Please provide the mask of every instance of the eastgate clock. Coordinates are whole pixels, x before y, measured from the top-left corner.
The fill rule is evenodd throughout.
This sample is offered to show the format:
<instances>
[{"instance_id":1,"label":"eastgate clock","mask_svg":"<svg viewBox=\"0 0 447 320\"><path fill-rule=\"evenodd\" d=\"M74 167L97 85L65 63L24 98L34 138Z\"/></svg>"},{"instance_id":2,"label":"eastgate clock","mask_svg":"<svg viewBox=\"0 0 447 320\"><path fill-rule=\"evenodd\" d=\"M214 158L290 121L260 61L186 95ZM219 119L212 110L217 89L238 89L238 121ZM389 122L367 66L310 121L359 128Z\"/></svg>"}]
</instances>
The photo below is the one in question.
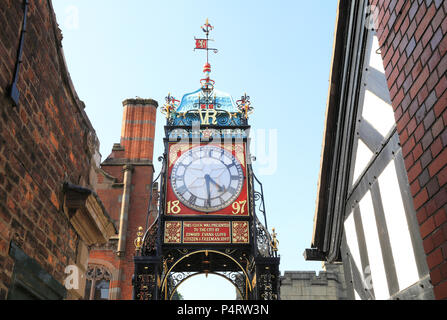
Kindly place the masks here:
<instances>
[{"instance_id":1,"label":"eastgate clock","mask_svg":"<svg viewBox=\"0 0 447 320\"><path fill-rule=\"evenodd\" d=\"M171 184L173 192L180 202L187 207L202 212L209 213L218 211L227 207L233 204L239 196L244 184L244 174L242 166L232 153L218 146L207 145L195 147L184 153L177 159L172 169L171 176Z\"/></svg>"}]
</instances>

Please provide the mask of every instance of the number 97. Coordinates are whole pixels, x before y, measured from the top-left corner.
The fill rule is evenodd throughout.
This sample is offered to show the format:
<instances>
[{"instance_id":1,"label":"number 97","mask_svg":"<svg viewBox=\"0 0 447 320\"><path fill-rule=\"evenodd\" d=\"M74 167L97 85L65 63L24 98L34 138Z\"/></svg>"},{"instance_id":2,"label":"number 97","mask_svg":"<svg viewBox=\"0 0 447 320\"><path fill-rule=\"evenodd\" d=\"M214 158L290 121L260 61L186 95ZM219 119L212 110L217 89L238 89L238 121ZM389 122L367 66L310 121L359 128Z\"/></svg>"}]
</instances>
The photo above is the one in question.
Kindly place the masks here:
<instances>
[{"instance_id":1,"label":"number 97","mask_svg":"<svg viewBox=\"0 0 447 320\"><path fill-rule=\"evenodd\" d=\"M247 201L245 199L244 201L234 202L232 206L233 210L233 212L232 212L234 215L245 214Z\"/></svg>"}]
</instances>

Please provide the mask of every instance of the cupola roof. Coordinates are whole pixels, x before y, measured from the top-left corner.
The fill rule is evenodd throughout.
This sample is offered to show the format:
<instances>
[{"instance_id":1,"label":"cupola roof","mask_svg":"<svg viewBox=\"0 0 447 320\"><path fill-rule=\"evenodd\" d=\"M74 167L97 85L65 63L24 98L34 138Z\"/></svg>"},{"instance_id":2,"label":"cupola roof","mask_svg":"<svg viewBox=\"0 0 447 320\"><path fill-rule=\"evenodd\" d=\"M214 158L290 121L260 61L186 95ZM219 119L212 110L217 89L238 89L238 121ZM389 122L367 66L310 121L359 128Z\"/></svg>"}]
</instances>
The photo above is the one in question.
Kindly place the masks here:
<instances>
[{"instance_id":1,"label":"cupola roof","mask_svg":"<svg viewBox=\"0 0 447 320\"><path fill-rule=\"evenodd\" d=\"M222 91L216 89L212 89L210 96L213 98L213 102L216 104L215 108L226 111L232 113L238 112L238 109L231 95ZM204 96L202 88L201 88L191 93L185 94L181 100L181 102L176 112L185 113L191 110L200 109L200 103L204 100Z\"/></svg>"}]
</instances>

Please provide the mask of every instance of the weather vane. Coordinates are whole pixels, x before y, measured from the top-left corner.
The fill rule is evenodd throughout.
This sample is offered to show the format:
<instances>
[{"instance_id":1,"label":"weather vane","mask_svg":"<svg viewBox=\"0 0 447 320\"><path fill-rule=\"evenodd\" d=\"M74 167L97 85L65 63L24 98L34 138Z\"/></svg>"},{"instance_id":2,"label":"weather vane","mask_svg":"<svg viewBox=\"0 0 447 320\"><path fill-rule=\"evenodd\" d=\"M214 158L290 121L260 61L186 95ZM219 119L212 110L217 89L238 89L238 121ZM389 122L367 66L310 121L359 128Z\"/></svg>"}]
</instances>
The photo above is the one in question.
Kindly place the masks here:
<instances>
[{"instance_id":1,"label":"weather vane","mask_svg":"<svg viewBox=\"0 0 447 320\"><path fill-rule=\"evenodd\" d=\"M209 55L210 51L218 54L218 49L209 47L210 41L215 41L210 38L210 34L214 29L207 18L205 24L200 27L206 36L199 38L194 37L195 41L195 46L194 50L202 50L206 51L206 62L203 68L204 77L200 79L201 89L187 96L189 97L181 102L169 94L166 98L166 102L160 111L167 117L167 122L171 124L176 123L186 123L183 121L193 121L187 116L195 112L195 116L200 115L201 124L210 124L217 125L217 116L219 115L220 119L226 115L228 118L228 123L232 122L247 123L247 121L254 110L249 97L246 93L235 104L231 98L232 111L222 110L222 105L226 103L228 99L222 96L218 90L214 90L215 86L215 81L211 79L211 73L212 69L209 60ZM188 105L192 105L191 110L186 107ZM188 98L194 94L194 99Z\"/></svg>"},{"instance_id":2,"label":"weather vane","mask_svg":"<svg viewBox=\"0 0 447 320\"><path fill-rule=\"evenodd\" d=\"M211 67L209 60L209 52L212 51L215 53L219 53L217 49L209 47L209 42L214 40L209 38L209 33L215 28L210 24L207 18L205 24L201 28L206 35L206 39L200 38L201 39L195 38L196 44L195 50L205 50L207 59L206 63L203 70L205 77L204 79L201 79L202 89L205 95L207 96L213 91L215 82L210 79Z\"/></svg>"},{"instance_id":3,"label":"weather vane","mask_svg":"<svg viewBox=\"0 0 447 320\"><path fill-rule=\"evenodd\" d=\"M207 65L209 62L209 51L212 51L217 54L218 50L214 48L209 48L209 42L214 40L209 38L209 36L210 32L215 28L210 24L208 19L207 18L205 23L206 24L201 27L206 36L206 39L201 39L195 38L196 44L196 46L194 50L206 50L207 56Z\"/></svg>"}]
</instances>

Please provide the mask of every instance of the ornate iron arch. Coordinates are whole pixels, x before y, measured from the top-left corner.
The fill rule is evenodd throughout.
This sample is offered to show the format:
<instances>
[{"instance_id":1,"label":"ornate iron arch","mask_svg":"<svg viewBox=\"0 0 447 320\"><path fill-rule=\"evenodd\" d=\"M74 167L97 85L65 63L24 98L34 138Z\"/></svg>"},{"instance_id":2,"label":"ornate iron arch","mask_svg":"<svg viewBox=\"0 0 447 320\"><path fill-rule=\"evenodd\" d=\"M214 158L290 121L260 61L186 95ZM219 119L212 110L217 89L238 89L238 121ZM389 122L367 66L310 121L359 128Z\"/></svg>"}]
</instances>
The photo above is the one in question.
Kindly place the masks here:
<instances>
[{"instance_id":1,"label":"ornate iron arch","mask_svg":"<svg viewBox=\"0 0 447 320\"><path fill-rule=\"evenodd\" d=\"M251 282L250 271L248 269L250 264L248 260L246 262L247 268L244 268L240 262L233 256L235 251L230 251L224 252L217 250L203 249L205 250L196 250L191 252L185 251L180 251L178 256L174 258L174 257L170 255L163 261L163 269L160 288L160 296L166 300L171 299L181 282L185 281L186 278L193 274L216 274L225 278L231 282L237 289L240 295L244 300L248 300L248 295L253 289ZM228 267L232 264L231 268L226 271L223 269L219 271L214 270L199 270L189 271L185 270L185 266L191 266L188 260L194 260L197 264L197 260L194 256L205 254L205 256L216 255L221 256L228 260L228 265L223 264L224 267ZM176 267L180 266L180 270L176 271Z\"/></svg>"},{"instance_id":2,"label":"ornate iron arch","mask_svg":"<svg viewBox=\"0 0 447 320\"><path fill-rule=\"evenodd\" d=\"M183 275L179 282L175 286L172 291L169 300L172 300L174 295L177 291L178 289L183 283L192 278L203 274L209 275L213 275L221 277L225 279L231 283L234 286L238 293L240 297L246 298L243 300L247 300L246 296L241 290L237 284L236 279L232 280L232 276L225 273L213 272L206 273L202 272L198 272L190 274L185 275L184 276L185 272L182 272Z\"/></svg>"}]
</instances>

